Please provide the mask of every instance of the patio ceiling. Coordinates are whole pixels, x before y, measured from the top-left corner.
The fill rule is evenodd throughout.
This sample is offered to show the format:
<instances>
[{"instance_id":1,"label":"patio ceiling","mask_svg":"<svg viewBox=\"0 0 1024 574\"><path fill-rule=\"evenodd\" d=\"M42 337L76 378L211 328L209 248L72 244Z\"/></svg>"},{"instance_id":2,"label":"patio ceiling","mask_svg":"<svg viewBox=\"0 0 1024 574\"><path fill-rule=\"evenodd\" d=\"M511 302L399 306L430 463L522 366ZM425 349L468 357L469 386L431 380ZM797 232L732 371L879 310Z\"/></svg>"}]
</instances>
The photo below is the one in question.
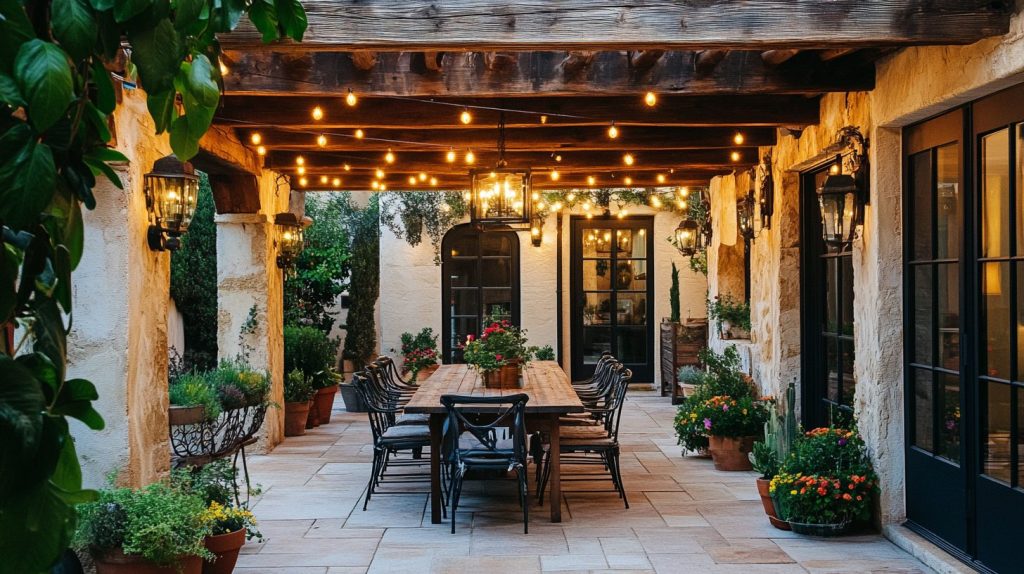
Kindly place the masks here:
<instances>
[{"instance_id":1,"label":"patio ceiling","mask_svg":"<svg viewBox=\"0 0 1024 574\"><path fill-rule=\"evenodd\" d=\"M756 146L774 145L776 126L796 129L818 122L818 100L822 93L872 90L876 59L906 45L969 43L1008 31L1010 2L983 0L704 0L697 2L604 1L584 0L542 1L468 0L444 5L426 0L405 1L400 8L384 0L304 0L310 25L304 42L264 44L248 22L222 41L227 73L223 105L214 122L234 130L244 143L259 133L268 166L297 176L296 156L303 155L309 189L321 188L321 176L338 177L344 189L370 189L377 168L385 170L388 189L421 189L407 176L424 172L438 179L438 189L462 189L468 182L465 152L474 151L476 168L494 165L499 111L504 110L509 165L565 174L556 181L536 176L537 187L583 187L589 175L605 185L631 177L635 185L654 186L659 173L672 185L701 185L716 175L750 167L758 161ZM643 103L646 91L657 95L655 107ZM359 98L355 107L344 103L349 90ZM613 121L621 134L613 140L606 133ZM474 116L468 125L458 119L464 109ZM637 160L631 167L622 162L627 151ZM389 149L397 158L391 166L383 158ZM450 148L457 152L457 162L445 161ZM311 113L319 105L321 120Z\"/></svg>"}]
</instances>

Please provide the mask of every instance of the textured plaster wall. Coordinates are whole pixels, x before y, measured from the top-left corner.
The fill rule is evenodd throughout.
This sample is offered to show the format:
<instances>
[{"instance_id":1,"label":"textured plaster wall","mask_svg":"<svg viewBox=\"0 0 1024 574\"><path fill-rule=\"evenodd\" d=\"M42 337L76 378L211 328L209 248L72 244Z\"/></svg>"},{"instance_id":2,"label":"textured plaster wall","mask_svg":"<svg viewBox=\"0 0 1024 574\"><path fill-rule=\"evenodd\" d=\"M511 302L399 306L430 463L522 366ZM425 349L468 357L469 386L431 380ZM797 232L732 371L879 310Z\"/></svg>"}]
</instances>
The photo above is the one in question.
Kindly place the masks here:
<instances>
[{"instance_id":1,"label":"textured plaster wall","mask_svg":"<svg viewBox=\"0 0 1024 574\"><path fill-rule=\"evenodd\" d=\"M145 106L145 94L125 89L122 102L114 116L117 149L127 155L129 162L116 169L125 187L122 191L102 178L96 188L97 209L84 212L85 254L74 276L74 320L68 343L69 365L68 376L90 379L96 386L100 397L95 406L107 423L103 431L92 431L76 421L70 421L82 464L84 481L87 487L104 486L107 474L114 472L120 484L139 485L155 480L169 468L167 433L167 328L169 277L169 254L150 251L145 240L148 223L143 187L143 174L149 171L154 161L170 152L165 136L156 136Z\"/></svg>"},{"instance_id":2,"label":"textured plaster wall","mask_svg":"<svg viewBox=\"0 0 1024 574\"><path fill-rule=\"evenodd\" d=\"M434 248L427 240L413 248L386 229L382 229L381 242L381 296L379 302L382 352L391 354L400 347L399 338L402 332L418 330L425 326L432 327L437 333L441 333L441 267L434 265ZM542 246L533 248L528 232L520 232L521 320L532 344L557 346L557 301L558 297L557 266L557 217L549 217L545 223ZM654 240L655 322L669 315L670 262L675 261L680 270L681 298L682 316L705 317L706 282L703 275L690 271L687 261L665 239L672 235L680 218L660 212L655 218ZM569 289L570 275L570 213L564 212L563 217L563 276L562 304L563 320L563 340L562 353L566 369L570 367L570 312L573 302ZM629 206L630 215L654 214L654 210ZM655 364L661 358L655 347Z\"/></svg>"}]
</instances>

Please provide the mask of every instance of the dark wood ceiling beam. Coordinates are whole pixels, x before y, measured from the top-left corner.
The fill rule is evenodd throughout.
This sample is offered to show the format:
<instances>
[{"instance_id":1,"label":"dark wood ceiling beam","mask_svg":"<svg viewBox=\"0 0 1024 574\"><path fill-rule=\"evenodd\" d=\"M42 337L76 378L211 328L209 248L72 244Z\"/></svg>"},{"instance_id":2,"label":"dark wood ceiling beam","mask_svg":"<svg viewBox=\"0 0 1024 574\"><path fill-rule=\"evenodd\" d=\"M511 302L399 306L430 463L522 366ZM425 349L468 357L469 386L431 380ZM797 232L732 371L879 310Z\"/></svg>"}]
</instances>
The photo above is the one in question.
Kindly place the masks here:
<instances>
[{"instance_id":1,"label":"dark wood ceiling beam","mask_svg":"<svg viewBox=\"0 0 1024 574\"><path fill-rule=\"evenodd\" d=\"M349 54L326 52L302 54L309 61L298 68L287 54L268 52L231 52L231 72L224 80L227 95L334 96L350 89L364 95L471 97L586 95L590 96L638 94L648 90L679 95L734 94L791 94L871 90L874 86L874 65L870 62L840 65L812 61L812 65L777 69L756 52L712 50L699 58L692 52L636 51L632 61L618 52L505 52L495 55L466 52L446 53L439 64L436 52L377 53L377 61L370 71L358 68Z\"/></svg>"},{"instance_id":2,"label":"dark wood ceiling beam","mask_svg":"<svg viewBox=\"0 0 1024 574\"><path fill-rule=\"evenodd\" d=\"M461 177L440 177L436 187L421 183L410 184L407 179L386 182L387 191L426 191L437 192L441 191L462 192L469 188L469 176L463 173ZM664 188L685 186L698 187L709 185L710 179L716 175L724 175L728 172L674 176L665 183L658 183L653 175L635 176L632 184L632 188L643 188L660 187ZM322 185L318 179L309 180L305 188L301 188L296 180L293 185L308 192L347 191L374 191L371 185L374 178L363 176L357 177L342 177L339 186L334 188L331 181ZM577 191L590 189L585 176L565 176L554 182L544 174L538 174L533 180L531 189L544 191L573 190ZM608 178L600 181L593 189L625 187L620 177L615 179Z\"/></svg>"},{"instance_id":3,"label":"dark wood ceiling beam","mask_svg":"<svg viewBox=\"0 0 1024 574\"><path fill-rule=\"evenodd\" d=\"M457 120L463 106L501 106L518 112L505 112L508 127L535 127L540 125L540 115L548 115L548 125L606 126L613 121L618 125L705 126L795 126L817 124L819 111L818 99L798 96L660 96L658 105L652 108L645 105L639 95L629 97L585 98L554 98L534 97L493 99L479 98L474 99L458 98L444 99L449 105L403 99L362 97L354 108L345 105L342 98L325 98L228 96L221 98L222 105L213 123L239 128L289 127L325 131L339 129L403 127L442 129L466 128ZM486 109L471 109L474 117L473 126L497 126L499 111ZM312 119L311 110L318 105L324 110L324 119L318 122ZM570 114L575 117L563 117L555 114Z\"/></svg>"},{"instance_id":4,"label":"dark wood ceiling beam","mask_svg":"<svg viewBox=\"0 0 1024 574\"><path fill-rule=\"evenodd\" d=\"M370 71L377 65L378 57L376 52L368 51L358 51L350 53L350 57L353 65L357 70L364 72Z\"/></svg>"},{"instance_id":5,"label":"dark wood ceiling beam","mask_svg":"<svg viewBox=\"0 0 1024 574\"><path fill-rule=\"evenodd\" d=\"M618 139L608 139L605 126L571 127L545 125L534 128L508 129L506 135L507 150L538 151L650 150L731 149L735 147L734 137L738 132L743 134L745 146L768 146L776 144L776 131L772 128L729 128L707 127L694 128L634 127L621 127ZM387 129L367 130L364 139L355 139L350 132L329 133L273 128L259 130L263 145L270 150L305 152L320 151L377 151L382 153L389 149L409 151L430 151L445 150L449 145L459 148L484 149L495 148L497 133L494 127L474 127L458 130L421 130ZM237 132L240 141L248 142L254 130L240 128ZM317 136L324 133L328 143L324 148L319 145Z\"/></svg>"},{"instance_id":6,"label":"dark wood ceiling beam","mask_svg":"<svg viewBox=\"0 0 1024 574\"><path fill-rule=\"evenodd\" d=\"M303 0L309 26L302 42L277 42L273 50L415 50L652 49L767 49L864 47L881 45L964 44L1007 32L1014 2L983 0L868 0L839 2L816 0L706 0L699 2L632 0L605 2L590 0L518 0L464 0L440 3L435 0L410 0L399 4L388 0ZM260 34L246 18L234 33L223 35L219 40L225 48L266 49Z\"/></svg>"},{"instance_id":7,"label":"dark wood ceiling beam","mask_svg":"<svg viewBox=\"0 0 1024 574\"><path fill-rule=\"evenodd\" d=\"M819 59L823 62L829 62L849 55L857 51L854 49L845 48L841 49L822 50L819 54Z\"/></svg>"},{"instance_id":8,"label":"dark wood ceiling beam","mask_svg":"<svg viewBox=\"0 0 1024 574\"><path fill-rule=\"evenodd\" d=\"M778 50L769 50L761 53L761 57L766 66L771 67L782 65L798 54L801 50L793 49L782 49Z\"/></svg>"}]
</instances>

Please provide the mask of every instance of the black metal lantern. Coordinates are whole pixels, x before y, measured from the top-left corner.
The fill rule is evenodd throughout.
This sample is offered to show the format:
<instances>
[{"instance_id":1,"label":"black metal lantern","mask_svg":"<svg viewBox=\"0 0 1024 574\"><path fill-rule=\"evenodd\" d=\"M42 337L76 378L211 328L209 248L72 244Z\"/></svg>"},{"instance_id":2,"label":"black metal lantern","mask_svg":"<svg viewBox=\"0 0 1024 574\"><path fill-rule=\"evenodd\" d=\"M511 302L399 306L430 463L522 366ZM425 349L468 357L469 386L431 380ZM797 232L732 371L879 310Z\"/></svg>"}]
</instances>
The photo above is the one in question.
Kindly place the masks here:
<instances>
[{"instance_id":1,"label":"black metal lantern","mask_svg":"<svg viewBox=\"0 0 1024 574\"><path fill-rule=\"evenodd\" d=\"M751 240L755 237L754 222L754 215L755 202L752 189L751 192L742 198L738 199L736 207L738 231L745 240Z\"/></svg>"},{"instance_id":2,"label":"black metal lantern","mask_svg":"<svg viewBox=\"0 0 1024 574\"><path fill-rule=\"evenodd\" d=\"M180 248L180 238L187 230L195 212L198 196L198 178L191 163L181 161L173 154L156 161L151 172L144 175L144 188L147 210L151 219L147 236L149 247L155 251L174 250Z\"/></svg>"},{"instance_id":3,"label":"black metal lantern","mask_svg":"<svg viewBox=\"0 0 1024 574\"><path fill-rule=\"evenodd\" d=\"M869 193L868 177L869 167L867 152L868 143L858 129L850 125L841 129L836 143L831 149L854 148L848 159L853 170L852 174L843 173L843 154L836 155L835 162L821 187L817 191L822 222L822 238L827 244L843 249L852 245L856 227L863 222L863 206L868 203Z\"/></svg>"},{"instance_id":4,"label":"black metal lantern","mask_svg":"<svg viewBox=\"0 0 1024 574\"><path fill-rule=\"evenodd\" d=\"M292 212L285 212L275 215L275 224L278 230L278 249L277 264L279 268L286 269L293 267L298 257L305 247L304 230L313 223L310 217L297 218Z\"/></svg>"},{"instance_id":5,"label":"black metal lantern","mask_svg":"<svg viewBox=\"0 0 1024 574\"><path fill-rule=\"evenodd\" d=\"M702 235L699 224L691 218L687 217L680 222L675 231L675 240L676 246L682 255L693 257L701 247L701 241Z\"/></svg>"},{"instance_id":6,"label":"black metal lantern","mask_svg":"<svg viewBox=\"0 0 1024 574\"><path fill-rule=\"evenodd\" d=\"M529 224L531 220L531 171L527 169L517 169L508 167L505 157L505 119L503 111L499 118L497 147L498 151L498 161L493 169L471 170L470 211L471 221L475 224Z\"/></svg>"}]
</instances>

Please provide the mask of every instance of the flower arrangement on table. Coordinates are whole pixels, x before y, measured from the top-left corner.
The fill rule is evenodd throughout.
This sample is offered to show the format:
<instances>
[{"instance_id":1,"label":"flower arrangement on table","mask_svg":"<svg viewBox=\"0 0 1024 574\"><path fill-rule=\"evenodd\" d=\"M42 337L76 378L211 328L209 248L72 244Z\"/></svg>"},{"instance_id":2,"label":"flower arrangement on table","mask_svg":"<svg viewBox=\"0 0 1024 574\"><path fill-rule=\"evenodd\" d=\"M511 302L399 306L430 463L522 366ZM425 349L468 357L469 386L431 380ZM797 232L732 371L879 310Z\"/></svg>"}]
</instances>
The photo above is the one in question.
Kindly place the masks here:
<instances>
[{"instance_id":1,"label":"flower arrangement on table","mask_svg":"<svg viewBox=\"0 0 1024 574\"><path fill-rule=\"evenodd\" d=\"M406 332L401 334L401 351L403 358L403 368L411 373L411 380L416 381L418 376L421 371L429 370L438 363L439 355L437 348L438 336L434 334L431 328L426 327L416 334Z\"/></svg>"},{"instance_id":2,"label":"flower arrangement on table","mask_svg":"<svg viewBox=\"0 0 1024 574\"><path fill-rule=\"evenodd\" d=\"M795 532L821 535L844 533L852 523L868 521L871 516L873 498L878 492L878 480L862 440L857 431L830 427L814 429L799 437L781 470L771 481L770 492L777 501L782 518L789 521Z\"/></svg>"},{"instance_id":3,"label":"flower arrangement on table","mask_svg":"<svg viewBox=\"0 0 1024 574\"><path fill-rule=\"evenodd\" d=\"M492 375L500 371L506 379L503 386L509 386L509 377L516 379L519 367L530 359L531 352L527 344L526 331L519 328L506 319L502 320L487 318L485 327L479 337L469 334L463 347L463 357L466 363L477 369L484 378L486 385Z\"/></svg>"}]
</instances>

